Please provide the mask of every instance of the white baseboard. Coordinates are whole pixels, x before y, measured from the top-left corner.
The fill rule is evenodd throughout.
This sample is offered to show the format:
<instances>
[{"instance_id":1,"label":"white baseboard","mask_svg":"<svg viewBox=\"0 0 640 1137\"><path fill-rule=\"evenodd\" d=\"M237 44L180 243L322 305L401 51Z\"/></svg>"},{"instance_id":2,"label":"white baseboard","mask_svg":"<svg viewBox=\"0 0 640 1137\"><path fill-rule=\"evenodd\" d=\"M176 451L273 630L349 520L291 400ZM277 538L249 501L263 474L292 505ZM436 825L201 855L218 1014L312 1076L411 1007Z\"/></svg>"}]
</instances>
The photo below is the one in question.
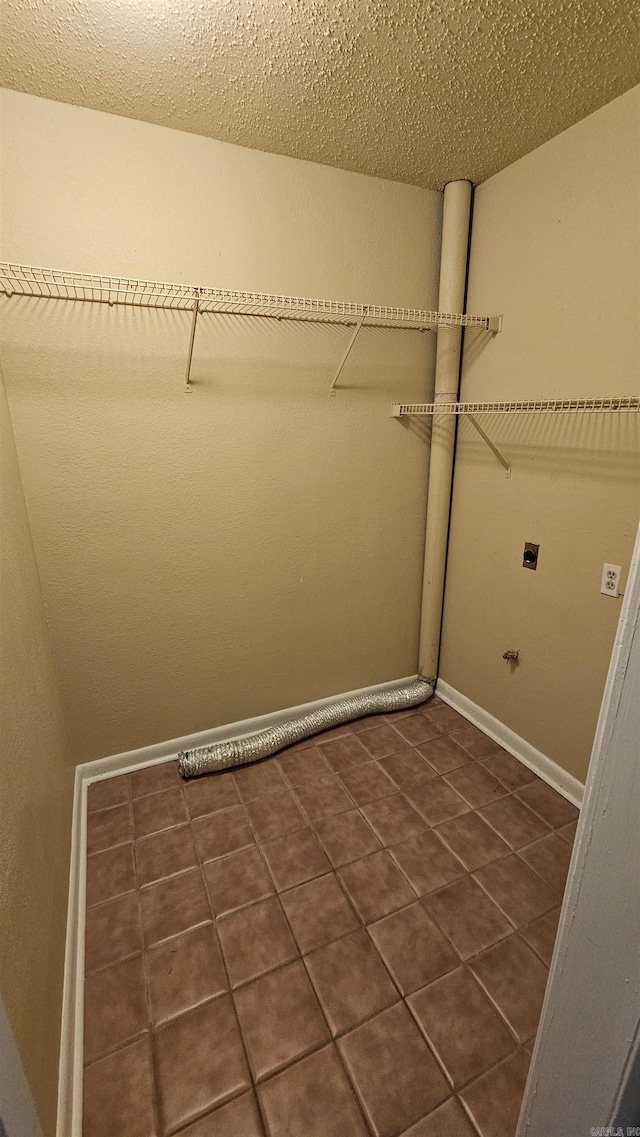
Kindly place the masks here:
<instances>
[{"instance_id":1,"label":"white baseboard","mask_svg":"<svg viewBox=\"0 0 640 1137\"><path fill-rule=\"evenodd\" d=\"M339 700L359 695L371 695L393 690L413 682L419 677L415 674L403 678L328 697L304 704L214 728L135 750L105 757L78 766L77 771L82 781L90 782L112 777L122 773L175 759L180 751L231 740L271 728L289 720L312 712L334 703Z\"/></svg>"},{"instance_id":2,"label":"white baseboard","mask_svg":"<svg viewBox=\"0 0 640 1137\"><path fill-rule=\"evenodd\" d=\"M295 707L245 720L131 751L95 760L78 766L75 773L66 947L65 958L56 1137L82 1137L83 1033L84 1001L84 945L86 914L86 870L87 790L91 783L137 769L173 760L179 751L233 739L278 725L290 719L316 710L353 695L382 693L404 686L418 677L411 676L322 699Z\"/></svg>"},{"instance_id":3,"label":"white baseboard","mask_svg":"<svg viewBox=\"0 0 640 1137\"><path fill-rule=\"evenodd\" d=\"M507 751L513 755L576 806L581 807L584 791L584 785L547 756L538 750L495 717L444 681L439 679L436 688L436 695L488 735Z\"/></svg>"}]
</instances>

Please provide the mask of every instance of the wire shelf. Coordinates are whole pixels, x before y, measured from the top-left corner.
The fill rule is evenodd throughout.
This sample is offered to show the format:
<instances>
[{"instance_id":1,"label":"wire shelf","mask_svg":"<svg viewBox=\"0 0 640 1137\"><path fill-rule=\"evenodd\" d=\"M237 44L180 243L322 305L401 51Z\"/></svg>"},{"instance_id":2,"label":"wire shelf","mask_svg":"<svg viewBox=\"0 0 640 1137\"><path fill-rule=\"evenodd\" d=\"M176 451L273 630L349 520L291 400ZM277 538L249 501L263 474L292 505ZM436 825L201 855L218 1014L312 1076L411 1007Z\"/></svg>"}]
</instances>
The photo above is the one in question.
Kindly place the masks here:
<instances>
[{"instance_id":1,"label":"wire shelf","mask_svg":"<svg viewBox=\"0 0 640 1137\"><path fill-rule=\"evenodd\" d=\"M15 296L88 302L135 307L192 311L196 305L200 313L212 312L326 323L354 323L362 321L362 325L413 329L453 327L474 327L493 332L500 330L501 316L483 316L305 298L139 280L7 263L0 263L0 290L7 296Z\"/></svg>"},{"instance_id":2,"label":"wire shelf","mask_svg":"<svg viewBox=\"0 0 640 1137\"><path fill-rule=\"evenodd\" d=\"M429 416L436 414L455 415L506 414L596 413L631 412L640 410L640 396L622 396L620 397L510 401L480 402L446 402L436 403L392 404L391 417L399 417L406 415Z\"/></svg>"}]
</instances>

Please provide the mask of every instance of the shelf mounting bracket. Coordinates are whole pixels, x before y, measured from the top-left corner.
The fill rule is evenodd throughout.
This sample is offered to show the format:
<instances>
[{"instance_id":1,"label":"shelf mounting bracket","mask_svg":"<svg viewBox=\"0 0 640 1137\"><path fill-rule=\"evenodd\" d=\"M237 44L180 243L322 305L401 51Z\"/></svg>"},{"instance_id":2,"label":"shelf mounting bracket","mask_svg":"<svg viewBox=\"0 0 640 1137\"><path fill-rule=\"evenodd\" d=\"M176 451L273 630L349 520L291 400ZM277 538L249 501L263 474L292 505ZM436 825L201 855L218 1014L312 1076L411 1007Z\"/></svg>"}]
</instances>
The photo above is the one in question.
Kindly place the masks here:
<instances>
[{"instance_id":1,"label":"shelf mounting bracket","mask_svg":"<svg viewBox=\"0 0 640 1137\"><path fill-rule=\"evenodd\" d=\"M191 326L187 358L184 387L185 393L191 393L192 387L190 376L195 337L198 313L199 315L199 300L196 299L193 306Z\"/></svg>"},{"instance_id":2,"label":"shelf mounting bracket","mask_svg":"<svg viewBox=\"0 0 640 1137\"><path fill-rule=\"evenodd\" d=\"M357 320L353 332L345 351L337 369L330 387L330 394L335 394L336 390L336 384L346 362L353 347L364 320L364 315Z\"/></svg>"},{"instance_id":3,"label":"shelf mounting bracket","mask_svg":"<svg viewBox=\"0 0 640 1137\"><path fill-rule=\"evenodd\" d=\"M491 450L506 471L506 477L511 478L511 467L503 456L479 424L473 415L467 413L466 417Z\"/></svg>"}]
</instances>

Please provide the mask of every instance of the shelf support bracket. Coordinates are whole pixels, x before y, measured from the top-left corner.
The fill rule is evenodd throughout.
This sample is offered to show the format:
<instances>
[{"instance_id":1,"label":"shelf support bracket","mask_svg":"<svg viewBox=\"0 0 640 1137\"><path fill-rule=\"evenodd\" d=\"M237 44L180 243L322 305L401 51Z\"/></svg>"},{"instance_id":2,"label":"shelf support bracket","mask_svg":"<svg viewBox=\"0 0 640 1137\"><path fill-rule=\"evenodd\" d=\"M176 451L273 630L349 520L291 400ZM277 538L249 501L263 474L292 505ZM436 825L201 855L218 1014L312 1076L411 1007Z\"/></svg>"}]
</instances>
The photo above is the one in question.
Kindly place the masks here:
<instances>
[{"instance_id":1,"label":"shelf support bracket","mask_svg":"<svg viewBox=\"0 0 640 1137\"><path fill-rule=\"evenodd\" d=\"M467 414L466 416L468 420L476 430L501 464L505 470L507 479L511 477L511 467L503 456L479 424L473 415Z\"/></svg>"},{"instance_id":2,"label":"shelf support bracket","mask_svg":"<svg viewBox=\"0 0 640 1137\"><path fill-rule=\"evenodd\" d=\"M337 369L330 387L330 394L335 394L337 381L342 371L352 349L363 323L364 315L357 320L354 330L341 360Z\"/></svg>"},{"instance_id":3,"label":"shelf support bracket","mask_svg":"<svg viewBox=\"0 0 640 1137\"><path fill-rule=\"evenodd\" d=\"M195 337L198 313L199 313L199 302L196 298L193 308L192 318L187 358L184 387L185 393L191 393L192 387L190 376Z\"/></svg>"}]
</instances>

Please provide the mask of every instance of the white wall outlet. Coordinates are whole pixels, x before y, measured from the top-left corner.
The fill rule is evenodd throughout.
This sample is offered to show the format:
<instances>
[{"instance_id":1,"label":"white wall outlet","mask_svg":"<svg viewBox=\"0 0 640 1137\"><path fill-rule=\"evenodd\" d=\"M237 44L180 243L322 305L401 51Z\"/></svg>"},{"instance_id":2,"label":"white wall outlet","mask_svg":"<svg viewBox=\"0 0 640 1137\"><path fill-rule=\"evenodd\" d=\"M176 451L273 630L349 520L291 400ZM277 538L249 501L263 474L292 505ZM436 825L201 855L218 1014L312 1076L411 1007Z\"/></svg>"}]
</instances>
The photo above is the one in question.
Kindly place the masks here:
<instances>
[{"instance_id":1,"label":"white wall outlet","mask_svg":"<svg viewBox=\"0 0 640 1137\"><path fill-rule=\"evenodd\" d=\"M600 592L605 595L615 597L619 597L619 590L621 571L621 566L609 564L605 563L603 567Z\"/></svg>"}]
</instances>

